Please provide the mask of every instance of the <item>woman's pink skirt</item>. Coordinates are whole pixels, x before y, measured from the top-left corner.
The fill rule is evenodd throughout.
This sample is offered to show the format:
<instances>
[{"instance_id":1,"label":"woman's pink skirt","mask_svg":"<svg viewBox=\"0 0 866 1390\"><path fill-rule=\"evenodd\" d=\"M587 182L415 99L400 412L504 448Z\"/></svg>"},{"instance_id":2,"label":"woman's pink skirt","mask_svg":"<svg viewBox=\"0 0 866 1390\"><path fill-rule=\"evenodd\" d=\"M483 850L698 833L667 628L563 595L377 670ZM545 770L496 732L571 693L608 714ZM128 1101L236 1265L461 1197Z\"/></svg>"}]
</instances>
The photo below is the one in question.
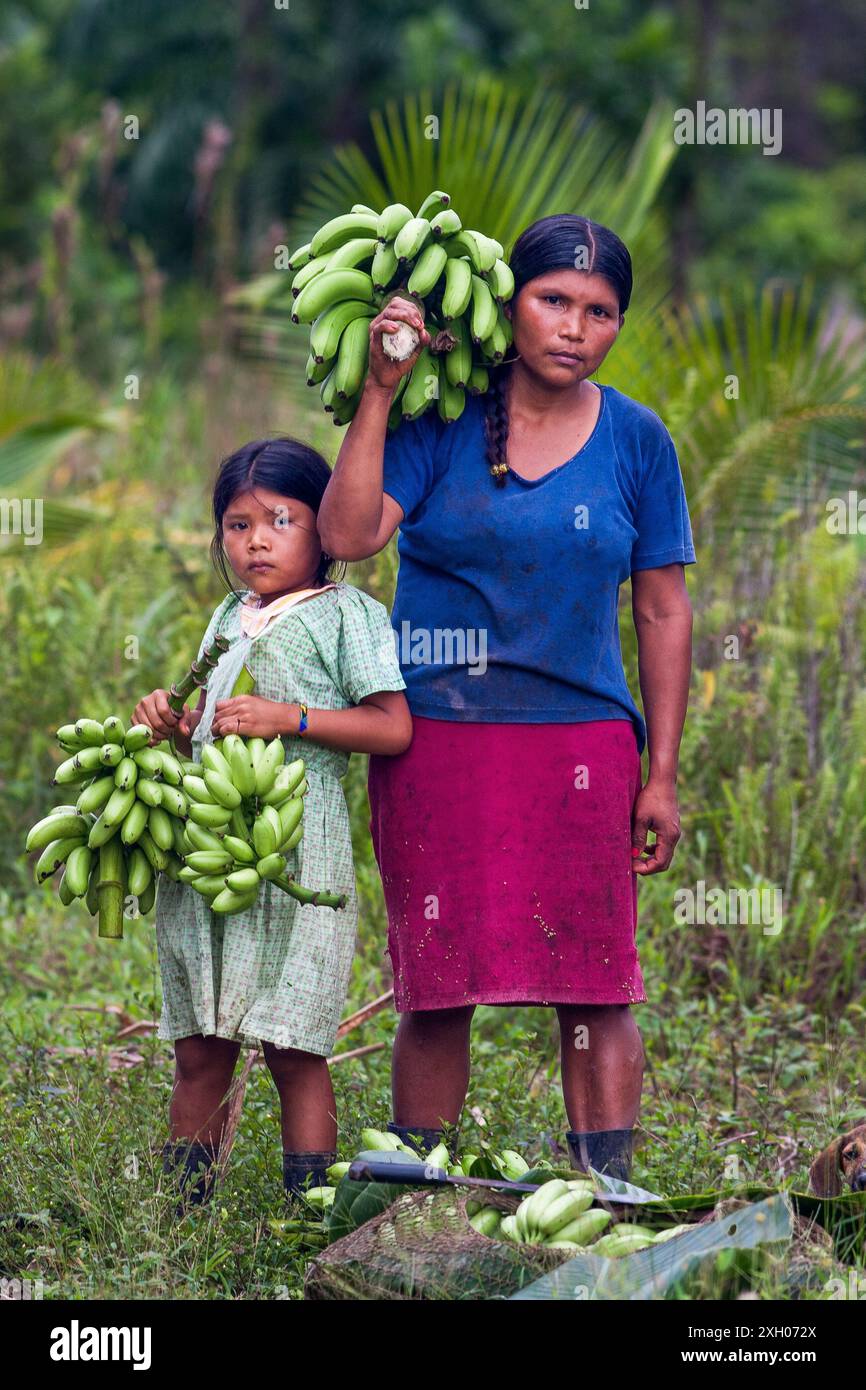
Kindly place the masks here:
<instances>
[{"instance_id":1,"label":"woman's pink skirt","mask_svg":"<svg viewBox=\"0 0 866 1390\"><path fill-rule=\"evenodd\" d=\"M441 1009L473 1004L631 1004L647 1000L636 947L637 877L631 867L631 817L642 780L634 728L630 719L567 723L504 723L437 720L415 715L411 747L398 756L369 756L370 828L388 913L388 937L397 1011Z\"/></svg>"}]
</instances>

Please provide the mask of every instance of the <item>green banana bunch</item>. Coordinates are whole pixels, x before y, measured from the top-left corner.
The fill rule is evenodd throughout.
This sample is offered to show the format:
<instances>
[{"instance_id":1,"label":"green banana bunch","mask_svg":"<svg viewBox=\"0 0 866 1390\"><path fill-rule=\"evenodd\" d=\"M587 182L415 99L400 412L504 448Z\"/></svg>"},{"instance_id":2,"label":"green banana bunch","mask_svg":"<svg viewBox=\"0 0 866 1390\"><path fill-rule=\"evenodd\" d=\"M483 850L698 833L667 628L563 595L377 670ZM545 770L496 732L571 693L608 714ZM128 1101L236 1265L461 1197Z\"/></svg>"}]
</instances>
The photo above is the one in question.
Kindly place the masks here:
<instances>
[{"instance_id":1,"label":"green banana bunch","mask_svg":"<svg viewBox=\"0 0 866 1390\"><path fill-rule=\"evenodd\" d=\"M46 882L62 865L64 870L57 891L63 905L82 899L93 916L98 916L98 935L117 939L122 937L124 901L130 894L137 898L140 915L150 913L155 901L157 876L161 871L175 878L183 866L180 830L188 812L188 798L181 789L185 763L166 749L148 746L153 732L146 724L127 729L122 718L113 714L103 721L84 717L55 731L61 749L70 755L56 769L52 784L75 787L77 801L55 808L28 830L24 851L41 851L34 872L37 883Z\"/></svg>"},{"instance_id":2,"label":"green banana bunch","mask_svg":"<svg viewBox=\"0 0 866 1390\"><path fill-rule=\"evenodd\" d=\"M387 297L399 293L416 298L432 334L436 328L460 324L458 349L419 353L411 373L401 378L389 410L388 427L394 431L404 419L417 419L436 399L440 418L451 424L463 412L466 392L477 395L489 388L487 367L502 360L511 341L510 325L501 312L502 305L514 295L514 279L499 241L463 224L446 191L437 189L426 196L416 214L403 202L391 203L378 213L364 204L353 204L351 212L332 218L290 256L292 322L310 324L310 348L306 366L306 384L318 387L323 408L340 427L352 420L362 398L369 360L369 321L380 312ZM261 283L261 307L279 309L286 298L277 277L270 276L244 288L252 293Z\"/></svg>"},{"instance_id":3,"label":"green banana bunch","mask_svg":"<svg viewBox=\"0 0 866 1390\"><path fill-rule=\"evenodd\" d=\"M201 746L201 764L191 763L183 778L183 792L190 808L181 836L180 850L184 861L176 876L201 894L215 913L231 914L252 908L264 883L272 882L298 900L336 908L345 906L345 898L300 887L289 873L286 856L296 849L303 836L303 798L308 789L303 759L286 764L283 739L244 738L231 733L220 740L221 748L210 742Z\"/></svg>"}]
</instances>

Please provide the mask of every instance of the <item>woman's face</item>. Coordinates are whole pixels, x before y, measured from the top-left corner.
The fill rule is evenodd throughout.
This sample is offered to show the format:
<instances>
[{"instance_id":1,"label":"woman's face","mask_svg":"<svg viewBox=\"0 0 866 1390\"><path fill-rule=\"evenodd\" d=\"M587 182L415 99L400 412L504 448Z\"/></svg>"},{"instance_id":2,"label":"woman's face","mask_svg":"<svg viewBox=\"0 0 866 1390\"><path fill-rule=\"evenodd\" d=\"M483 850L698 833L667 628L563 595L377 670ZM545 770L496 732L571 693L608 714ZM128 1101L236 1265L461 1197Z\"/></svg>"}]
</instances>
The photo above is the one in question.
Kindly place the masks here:
<instances>
[{"instance_id":1,"label":"woman's face","mask_svg":"<svg viewBox=\"0 0 866 1390\"><path fill-rule=\"evenodd\" d=\"M512 320L514 339L513 350L520 354L522 366L551 386L566 387L592 375L598 368L613 344L622 325L617 296L610 282L601 275L566 268L553 270L528 281L513 300L505 305L505 311Z\"/></svg>"},{"instance_id":2,"label":"woman's face","mask_svg":"<svg viewBox=\"0 0 866 1390\"><path fill-rule=\"evenodd\" d=\"M225 511L222 521L223 543L232 567L239 579L265 599L276 598L287 592L314 586L322 551L313 510L303 502L256 486L255 492L238 493Z\"/></svg>"}]
</instances>

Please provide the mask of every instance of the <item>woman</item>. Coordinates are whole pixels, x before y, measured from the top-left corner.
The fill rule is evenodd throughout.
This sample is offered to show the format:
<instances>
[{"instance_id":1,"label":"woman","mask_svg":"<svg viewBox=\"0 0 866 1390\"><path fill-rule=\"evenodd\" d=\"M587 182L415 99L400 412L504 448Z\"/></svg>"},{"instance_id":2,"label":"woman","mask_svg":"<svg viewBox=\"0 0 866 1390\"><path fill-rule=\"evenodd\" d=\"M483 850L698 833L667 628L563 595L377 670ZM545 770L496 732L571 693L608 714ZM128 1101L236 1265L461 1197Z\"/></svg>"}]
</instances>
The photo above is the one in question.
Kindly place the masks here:
<instances>
[{"instance_id":1,"label":"woman","mask_svg":"<svg viewBox=\"0 0 866 1390\"><path fill-rule=\"evenodd\" d=\"M429 344L416 304L397 297L371 323L369 377L321 504L318 522L324 546L339 559L358 560L379 552L399 525L400 566L392 618L414 729L412 746L397 758L370 758L371 832L385 892L399 1026L394 1050L392 1131L428 1149L459 1116L468 1084L470 1022L477 1004L551 1004L559 1016L568 1148L575 1164L628 1178L645 1056L630 1005L646 1000L636 945L637 875L666 871L680 834L675 778L690 677L692 620L683 567L696 559L674 442L657 414L611 387L590 382L622 328L633 284L629 251L612 231L584 218L562 214L539 220L521 233L510 258L516 289L507 307L514 344L483 395L468 398L459 421L445 425L434 408L385 437L394 386L414 362L394 364L382 352L381 335L409 322ZM646 724L624 681L617 620L618 586L630 576ZM641 786L640 756L648 744L648 781ZM657 839L643 860L648 829Z\"/></svg>"}]
</instances>

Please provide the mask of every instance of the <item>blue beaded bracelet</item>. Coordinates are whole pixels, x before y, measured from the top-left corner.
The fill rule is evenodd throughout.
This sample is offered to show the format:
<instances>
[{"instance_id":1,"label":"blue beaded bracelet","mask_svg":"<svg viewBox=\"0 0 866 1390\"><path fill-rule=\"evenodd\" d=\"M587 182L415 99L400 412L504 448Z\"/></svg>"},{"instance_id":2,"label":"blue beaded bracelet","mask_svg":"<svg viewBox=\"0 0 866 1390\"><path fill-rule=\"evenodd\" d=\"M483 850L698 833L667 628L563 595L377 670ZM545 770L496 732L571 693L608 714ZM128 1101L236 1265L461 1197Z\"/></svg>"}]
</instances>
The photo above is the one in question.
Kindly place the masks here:
<instances>
[{"instance_id":1,"label":"blue beaded bracelet","mask_svg":"<svg viewBox=\"0 0 866 1390\"><path fill-rule=\"evenodd\" d=\"M301 736L307 728L307 719L308 709L307 705L303 703L299 703L300 717L299 728L298 732Z\"/></svg>"}]
</instances>

